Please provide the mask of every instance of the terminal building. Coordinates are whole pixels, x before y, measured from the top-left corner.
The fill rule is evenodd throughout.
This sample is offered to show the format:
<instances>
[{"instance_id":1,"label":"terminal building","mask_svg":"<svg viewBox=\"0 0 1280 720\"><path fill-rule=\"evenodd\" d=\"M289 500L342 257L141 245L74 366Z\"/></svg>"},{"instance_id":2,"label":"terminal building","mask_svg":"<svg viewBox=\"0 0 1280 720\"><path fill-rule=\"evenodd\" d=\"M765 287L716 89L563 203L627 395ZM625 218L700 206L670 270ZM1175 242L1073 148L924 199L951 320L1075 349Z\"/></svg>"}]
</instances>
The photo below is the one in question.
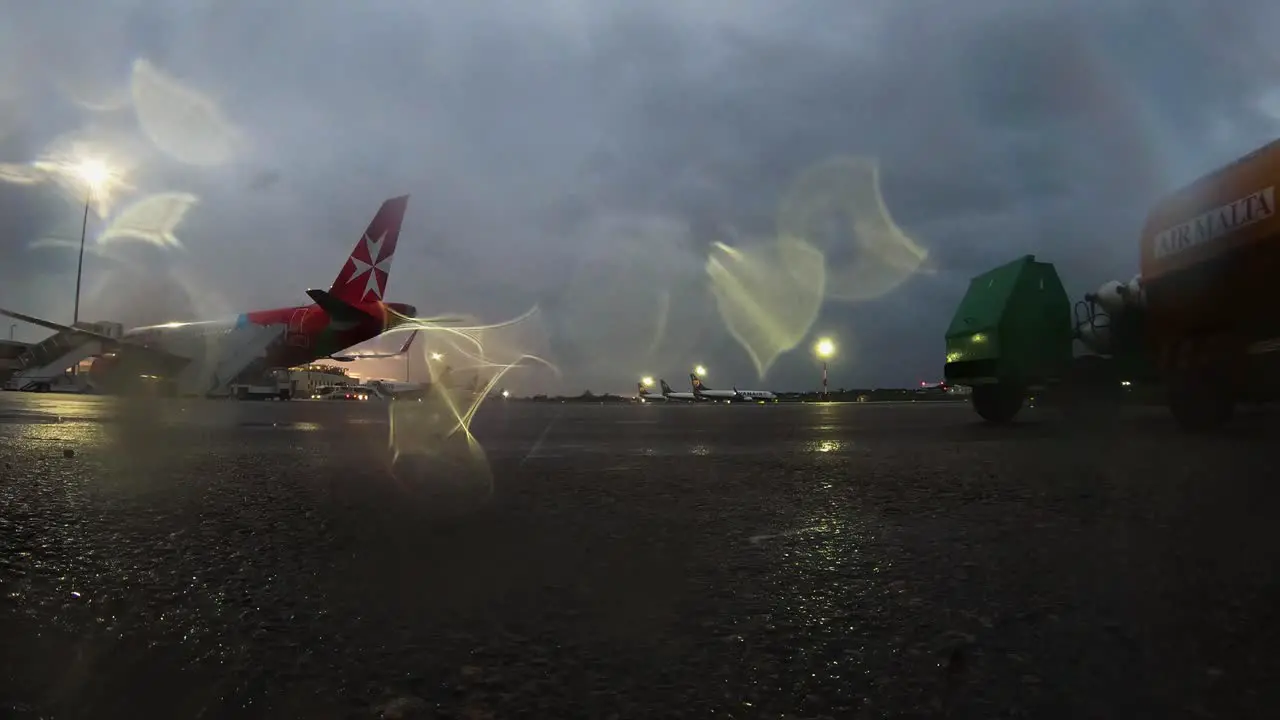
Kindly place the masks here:
<instances>
[{"instance_id":1,"label":"terminal building","mask_svg":"<svg viewBox=\"0 0 1280 720\"><path fill-rule=\"evenodd\" d=\"M310 397L323 387L350 385L358 385L359 381L351 376L342 368L325 365L310 365L288 369L291 397Z\"/></svg>"}]
</instances>

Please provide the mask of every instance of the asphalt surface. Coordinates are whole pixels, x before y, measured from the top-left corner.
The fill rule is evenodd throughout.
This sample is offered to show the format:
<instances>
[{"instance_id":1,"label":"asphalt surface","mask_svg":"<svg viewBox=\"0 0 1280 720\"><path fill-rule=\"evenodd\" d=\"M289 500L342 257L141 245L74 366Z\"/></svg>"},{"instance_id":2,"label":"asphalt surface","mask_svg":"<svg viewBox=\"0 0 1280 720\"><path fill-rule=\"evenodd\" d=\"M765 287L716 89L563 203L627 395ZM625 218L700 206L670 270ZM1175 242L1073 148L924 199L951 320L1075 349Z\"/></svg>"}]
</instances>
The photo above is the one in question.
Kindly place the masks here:
<instances>
[{"instance_id":1,"label":"asphalt surface","mask_svg":"<svg viewBox=\"0 0 1280 720\"><path fill-rule=\"evenodd\" d=\"M489 403L472 424L483 455L463 443L441 444L430 413L406 405L393 417L382 403L138 401L3 394L0 410L0 717L94 717L814 718L909 717L995 718L1272 717L1280 699L1280 575L1277 571L1275 418L1247 415L1222 437L1179 435L1160 410L1133 411L1107 433L1070 427L1046 414L1000 430L981 426L965 405L586 406ZM405 458L392 465L388 445L392 422Z\"/></svg>"}]
</instances>

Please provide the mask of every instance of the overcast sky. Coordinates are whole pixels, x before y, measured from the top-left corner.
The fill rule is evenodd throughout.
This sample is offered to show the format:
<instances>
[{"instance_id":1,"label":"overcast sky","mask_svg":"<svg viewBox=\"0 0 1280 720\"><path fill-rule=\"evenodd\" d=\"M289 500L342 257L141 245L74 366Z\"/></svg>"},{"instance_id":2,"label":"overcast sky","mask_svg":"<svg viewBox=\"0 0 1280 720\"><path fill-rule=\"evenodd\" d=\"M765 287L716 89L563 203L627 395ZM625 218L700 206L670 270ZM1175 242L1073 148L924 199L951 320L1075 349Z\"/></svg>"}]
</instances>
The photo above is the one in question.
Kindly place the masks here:
<instances>
[{"instance_id":1,"label":"overcast sky","mask_svg":"<svg viewBox=\"0 0 1280 720\"><path fill-rule=\"evenodd\" d=\"M301 303L306 287L328 286L381 200L404 192L412 195L387 294L431 314L467 312L496 323L540 305L546 352L564 371L563 390L626 391L639 373L658 374L684 390L690 365L706 364L709 385L795 389L816 385L813 338L831 334L842 348L832 367L832 385L903 385L940 376L944 330L970 276L1027 252L1057 263L1072 295L1136 272L1138 230L1155 197L1280 134L1280 46L1273 37L1280 5L1262 0L1080 0L1073 2L865 0L635 0L399 0L217 1L54 0L15 4L0 27L0 162L24 165L71 146L103 148L128 171L128 183L90 223L90 241L129 205L157 193L187 193L196 200L173 233L182 246L161 248L126 238L96 246L86 259L82 317L134 324ZM826 255L825 284L774 258L788 285L762 289L770 331L743 332L714 291L707 265L714 241L777 252L779 204L806 169L840 156L875 160L887 213L928 259L883 288L867 282L899 271L861 257L853 238L801 238ZM78 238L82 201L52 183L0 185L0 306L66 321L70 319L76 254L53 240ZM763 364L760 344L797 344Z\"/></svg>"}]
</instances>

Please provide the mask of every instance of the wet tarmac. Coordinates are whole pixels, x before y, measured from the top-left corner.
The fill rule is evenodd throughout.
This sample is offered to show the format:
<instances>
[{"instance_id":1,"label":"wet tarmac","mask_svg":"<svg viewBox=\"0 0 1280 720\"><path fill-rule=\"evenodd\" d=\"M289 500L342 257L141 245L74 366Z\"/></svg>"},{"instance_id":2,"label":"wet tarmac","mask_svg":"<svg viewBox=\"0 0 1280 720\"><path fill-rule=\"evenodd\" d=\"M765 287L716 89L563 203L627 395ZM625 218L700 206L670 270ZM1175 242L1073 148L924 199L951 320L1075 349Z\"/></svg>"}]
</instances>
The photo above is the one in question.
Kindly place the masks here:
<instances>
[{"instance_id":1,"label":"wet tarmac","mask_svg":"<svg viewBox=\"0 0 1280 720\"><path fill-rule=\"evenodd\" d=\"M1277 536L1276 418L1247 415L1225 436L1200 438L1177 434L1161 410L1133 410L1109 433L1073 428L1047 414L1003 430L980 426L966 405L584 406L489 402L472 426L482 450L432 454L433 439L416 443L418 463L391 465L388 405L371 402L142 402L4 393L0 395L0 717L453 717L458 718L1271 717L1280 699L1280 559Z\"/></svg>"}]
</instances>

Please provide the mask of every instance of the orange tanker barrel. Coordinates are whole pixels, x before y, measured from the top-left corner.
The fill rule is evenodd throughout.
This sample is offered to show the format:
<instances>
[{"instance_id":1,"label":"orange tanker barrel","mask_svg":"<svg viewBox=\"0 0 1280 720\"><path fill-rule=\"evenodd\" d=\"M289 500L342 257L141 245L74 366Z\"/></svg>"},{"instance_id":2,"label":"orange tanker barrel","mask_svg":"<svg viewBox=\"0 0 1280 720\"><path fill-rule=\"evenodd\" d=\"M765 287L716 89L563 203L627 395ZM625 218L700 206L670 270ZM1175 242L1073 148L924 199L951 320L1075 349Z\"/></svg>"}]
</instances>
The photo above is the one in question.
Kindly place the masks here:
<instances>
[{"instance_id":1,"label":"orange tanker barrel","mask_svg":"<svg viewBox=\"0 0 1280 720\"><path fill-rule=\"evenodd\" d=\"M1277 188L1280 184L1280 141L1275 141L1197 180L1159 201L1148 217L1141 237L1140 264L1149 315L1148 338L1157 355L1185 341L1229 338L1234 346L1280 336L1280 215L1276 209Z\"/></svg>"}]
</instances>

